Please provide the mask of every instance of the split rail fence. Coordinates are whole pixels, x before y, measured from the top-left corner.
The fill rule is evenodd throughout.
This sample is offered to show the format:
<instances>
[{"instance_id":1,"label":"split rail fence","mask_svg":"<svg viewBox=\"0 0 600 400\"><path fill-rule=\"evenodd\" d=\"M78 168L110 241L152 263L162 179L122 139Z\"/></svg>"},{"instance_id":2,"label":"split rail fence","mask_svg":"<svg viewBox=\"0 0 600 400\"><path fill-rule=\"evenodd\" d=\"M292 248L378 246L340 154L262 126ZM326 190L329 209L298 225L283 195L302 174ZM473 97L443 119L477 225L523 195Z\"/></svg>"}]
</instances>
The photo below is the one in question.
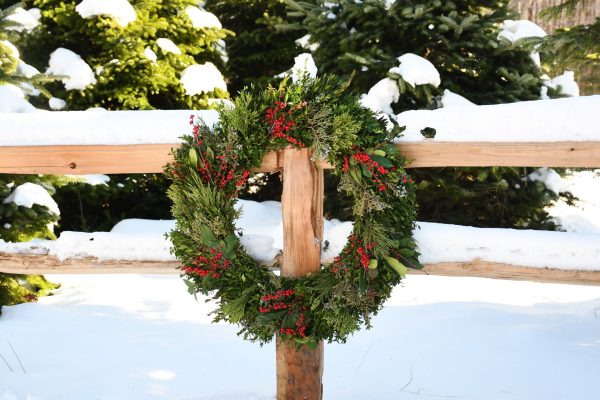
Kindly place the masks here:
<instances>
[{"instance_id":1,"label":"split rail fence","mask_svg":"<svg viewBox=\"0 0 600 400\"><path fill-rule=\"evenodd\" d=\"M595 168L600 167L600 141L567 142L441 142L433 140L399 144L400 151L410 162L409 167L477 166L580 167ZM170 161L170 150L179 145L174 144L87 145L0 146L0 174L78 174L161 173L165 164ZM161 261L101 260L89 257L60 260L53 256L41 254L16 254L0 252L0 272L33 274L64 273L178 273L176 261ZM551 282L565 282L587 284L600 284L600 272L592 271L546 268L535 268L476 260L462 263L448 262L426 265L422 271L411 271L411 273L453 276L470 276ZM257 172L283 172L284 187L298 186L302 195L307 184L302 177L286 179L286 171L292 173L295 165L286 162L287 151L267 154ZM289 202L283 201L282 208L284 214L297 206L298 195L294 195ZM322 180L322 170L332 168L326 163L317 163L315 167L319 174L318 181ZM317 195L322 197L322 188L317 190ZM284 259L289 252L284 251ZM296 183L289 180L298 179Z\"/></svg>"}]
</instances>

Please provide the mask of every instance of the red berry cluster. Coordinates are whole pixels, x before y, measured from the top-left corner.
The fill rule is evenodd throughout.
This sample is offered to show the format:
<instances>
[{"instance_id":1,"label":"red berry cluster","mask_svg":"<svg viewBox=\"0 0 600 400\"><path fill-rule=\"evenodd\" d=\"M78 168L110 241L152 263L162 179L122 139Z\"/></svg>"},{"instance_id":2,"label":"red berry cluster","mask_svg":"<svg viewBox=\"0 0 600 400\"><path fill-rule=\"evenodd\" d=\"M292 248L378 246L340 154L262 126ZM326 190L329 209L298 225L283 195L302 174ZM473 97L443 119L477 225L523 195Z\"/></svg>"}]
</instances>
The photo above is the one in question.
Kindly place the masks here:
<instances>
[{"instance_id":1,"label":"red berry cluster","mask_svg":"<svg viewBox=\"0 0 600 400\"><path fill-rule=\"evenodd\" d=\"M261 300L264 305L259 307L259 312L263 314L285 310L287 310L287 315L296 315L295 328L285 327L282 326L282 318L279 318L277 323L279 328L279 333L291 336L306 337L307 323L305 313L307 311L307 307L299 304L299 299L295 294L294 290L290 289L285 290L280 290L273 294L269 294L261 296Z\"/></svg>"},{"instance_id":2,"label":"red berry cluster","mask_svg":"<svg viewBox=\"0 0 600 400\"><path fill-rule=\"evenodd\" d=\"M214 161L211 161L207 155L206 150L199 146L199 151L201 162L197 167L197 171L204 183L211 183L217 186L219 189L223 189L226 185L235 180L235 189L233 195L237 195L237 191L245 184L250 174L249 170L242 170L241 176L237 170L237 155L227 152L228 156L223 154L214 156Z\"/></svg>"},{"instance_id":3,"label":"red berry cluster","mask_svg":"<svg viewBox=\"0 0 600 400\"><path fill-rule=\"evenodd\" d=\"M192 266L184 266L180 269L188 275L194 275L202 277L210 276L213 278L219 278L223 271L231 267L232 263L224 257L223 253L219 249L213 248L208 248L208 254L206 256L202 255L196 256L192 263Z\"/></svg>"},{"instance_id":4,"label":"red berry cluster","mask_svg":"<svg viewBox=\"0 0 600 400\"><path fill-rule=\"evenodd\" d=\"M365 246L361 243L355 235L351 235L348 239L348 244L340 256L335 257L332 268L332 272L337 273L347 265L354 265L355 268L367 270L369 266L369 263L372 258L370 251L375 247L375 243L370 243ZM343 256L345 260L341 260ZM343 270L347 272L347 268Z\"/></svg>"},{"instance_id":5,"label":"red berry cluster","mask_svg":"<svg viewBox=\"0 0 600 400\"><path fill-rule=\"evenodd\" d=\"M361 151L357 152L350 157L355 160L357 165L364 165L368 170L371 173L373 181L378 185L378 190L381 192L386 190L388 186L384 181L383 177L394 170L394 167L389 168L389 169L382 166L376 161L372 159L370 155ZM348 157L344 157L344 162L342 168L347 173L350 167L350 162Z\"/></svg>"},{"instance_id":6,"label":"red berry cluster","mask_svg":"<svg viewBox=\"0 0 600 400\"><path fill-rule=\"evenodd\" d=\"M200 131L201 125L197 123L195 119L195 115L191 114L193 115L190 115L189 124L192 125L193 129L193 133L194 139L196 139L197 140L200 133ZM202 126L206 128L206 125L202 125ZM199 141L200 142L199 144L203 143L200 141Z\"/></svg>"},{"instance_id":7,"label":"red berry cluster","mask_svg":"<svg viewBox=\"0 0 600 400\"><path fill-rule=\"evenodd\" d=\"M275 106L266 110L265 121L269 126L268 130L271 137L283 139L289 143L298 147L303 148L307 146L297 139L289 135L290 132L296 124L292 117L295 112L306 105L305 101L299 104L291 107L286 103L281 101L276 101Z\"/></svg>"}]
</instances>

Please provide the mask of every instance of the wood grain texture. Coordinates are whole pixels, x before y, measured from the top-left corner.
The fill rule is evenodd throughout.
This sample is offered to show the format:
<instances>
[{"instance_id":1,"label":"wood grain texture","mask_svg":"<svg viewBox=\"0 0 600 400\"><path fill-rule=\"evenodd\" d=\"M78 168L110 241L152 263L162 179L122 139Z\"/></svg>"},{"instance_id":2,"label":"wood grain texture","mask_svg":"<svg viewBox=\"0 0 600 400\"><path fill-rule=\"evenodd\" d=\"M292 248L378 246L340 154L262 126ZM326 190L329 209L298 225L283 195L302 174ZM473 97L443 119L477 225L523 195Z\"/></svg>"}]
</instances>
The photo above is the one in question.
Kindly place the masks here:
<instances>
[{"instance_id":1,"label":"wood grain texture","mask_svg":"<svg viewBox=\"0 0 600 400\"><path fill-rule=\"evenodd\" d=\"M577 270L550 268L536 268L489 262L478 260L462 263L441 263L425 265L423 270L408 270L412 274L424 274L440 276L473 277L527 281L550 283L561 283L600 286L600 271L586 270Z\"/></svg>"},{"instance_id":2,"label":"wood grain texture","mask_svg":"<svg viewBox=\"0 0 600 400\"><path fill-rule=\"evenodd\" d=\"M447 142L426 141L422 142L400 144L399 149L403 156L411 161L410 168L423 167L442 167L446 166L481 167L491 166L554 167L600 167L600 142L480 142Z\"/></svg>"},{"instance_id":3,"label":"wood grain texture","mask_svg":"<svg viewBox=\"0 0 600 400\"><path fill-rule=\"evenodd\" d=\"M42 254L13 254L0 252L0 272L18 274L166 274L179 274L176 268L181 264L177 261L162 261L144 260L140 261L122 260L100 260L90 257L75 259L60 260L53 256ZM409 274L420 275L479 277L498 279L590 285L600 285L600 271L558 269L554 268L537 268L512 265L475 260L471 262L426 264L423 270L415 270L409 269Z\"/></svg>"},{"instance_id":4,"label":"wood grain texture","mask_svg":"<svg viewBox=\"0 0 600 400\"><path fill-rule=\"evenodd\" d=\"M310 159L310 151L306 149L299 150L287 149L284 154L282 202L281 203L284 232L283 242L284 248L281 274L285 277L300 277L320 270L320 254L323 226L323 170L317 168Z\"/></svg>"},{"instance_id":5,"label":"wood grain texture","mask_svg":"<svg viewBox=\"0 0 600 400\"><path fill-rule=\"evenodd\" d=\"M499 166L600 167L600 142L447 142L426 141L413 143L405 143L398 145L402 155L410 161L409 168L422 167L467 166ZM146 173L161 173L164 167L171 159L169 152L179 144L139 144L135 145L43 146L0 146L0 173L37 174ZM255 169L255 172L269 172L280 171L283 167L283 159L282 152L266 154L260 168ZM324 169L333 168L329 163L317 162L318 167Z\"/></svg>"},{"instance_id":6,"label":"wood grain texture","mask_svg":"<svg viewBox=\"0 0 600 400\"><path fill-rule=\"evenodd\" d=\"M283 154L283 172L282 211L284 234L284 247L281 270L281 276L294 278L320 271L321 242L323 235L323 201L324 175L322 169L318 169L311 160L311 152L307 149L286 149ZM277 400L322 400L322 383L324 355L323 341L319 342L316 349L312 349L305 345L299 347L293 342L284 342L278 336L276 344L277 386Z\"/></svg>"},{"instance_id":7,"label":"wood grain texture","mask_svg":"<svg viewBox=\"0 0 600 400\"><path fill-rule=\"evenodd\" d=\"M171 158L169 154L171 150L177 144L139 144L137 145L118 145L112 146L104 145L42 146L4 147L0 146L0 173L33 174L58 174L131 173L162 172L164 167Z\"/></svg>"},{"instance_id":8,"label":"wood grain texture","mask_svg":"<svg viewBox=\"0 0 600 400\"><path fill-rule=\"evenodd\" d=\"M55 256L44 254L13 254L0 252L0 272L16 274L136 274L178 274L179 272L176 268L181 265L179 261L164 261L142 260L138 261L126 260L100 260L94 257L74 258L64 260L60 260Z\"/></svg>"},{"instance_id":9,"label":"wood grain texture","mask_svg":"<svg viewBox=\"0 0 600 400\"><path fill-rule=\"evenodd\" d=\"M305 345L298 348L294 342L285 342L277 338L276 343L277 399L278 400L321 400L323 392L322 384L324 353L324 345L322 341L318 344L316 349L310 349Z\"/></svg>"}]
</instances>

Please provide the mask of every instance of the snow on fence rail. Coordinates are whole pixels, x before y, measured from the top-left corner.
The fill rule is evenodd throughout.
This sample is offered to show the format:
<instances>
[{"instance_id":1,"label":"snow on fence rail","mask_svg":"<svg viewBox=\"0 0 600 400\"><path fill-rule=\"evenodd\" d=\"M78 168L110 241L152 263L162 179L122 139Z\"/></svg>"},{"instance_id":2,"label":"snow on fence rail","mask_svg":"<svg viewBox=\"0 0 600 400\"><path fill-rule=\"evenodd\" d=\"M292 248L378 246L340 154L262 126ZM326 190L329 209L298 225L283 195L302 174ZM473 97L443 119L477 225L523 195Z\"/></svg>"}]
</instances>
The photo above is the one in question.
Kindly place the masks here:
<instances>
[{"instance_id":1,"label":"snow on fence rail","mask_svg":"<svg viewBox=\"0 0 600 400\"><path fill-rule=\"evenodd\" d=\"M216 122L217 114L211 111L182 111L63 112L22 114L0 114L0 173L40 174L143 173L162 172L163 167L169 160L169 152L181 142L177 138L189 130L188 122L190 114L199 114L209 124ZM398 143L401 153L412 162L409 167L481 166L600 167L600 132L595 136L588 133L583 142L579 135L552 135L552 141L544 141L543 135L531 136L536 124L533 120L530 125L521 126L529 141L496 141L470 142L427 140ZM15 273L130 273L155 272L174 273L177 262L170 260L107 260L87 256L62 260L43 250L18 252L4 252L0 248L0 271ZM545 281L565 281L577 283L600 284L600 271L557 268L535 268L479 259L469 261L428 263L422 273L445 275L477 276ZM258 171L282 171L284 162L283 153L272 153L267 155ZM547 115L564 124L565 116L556 111ZM587 118L584 129L597 129L599 125ZM319 169L332 168L327 163L316 163ZM587 114L591 119L600 118L600 113ZM591 104L598 104L599 96L593 96ZM477 113L472 107L466 115ZM579 100L575 106L582 108ZM485 126L489 130L499 128Z\"/></svg>"}]
</instances>

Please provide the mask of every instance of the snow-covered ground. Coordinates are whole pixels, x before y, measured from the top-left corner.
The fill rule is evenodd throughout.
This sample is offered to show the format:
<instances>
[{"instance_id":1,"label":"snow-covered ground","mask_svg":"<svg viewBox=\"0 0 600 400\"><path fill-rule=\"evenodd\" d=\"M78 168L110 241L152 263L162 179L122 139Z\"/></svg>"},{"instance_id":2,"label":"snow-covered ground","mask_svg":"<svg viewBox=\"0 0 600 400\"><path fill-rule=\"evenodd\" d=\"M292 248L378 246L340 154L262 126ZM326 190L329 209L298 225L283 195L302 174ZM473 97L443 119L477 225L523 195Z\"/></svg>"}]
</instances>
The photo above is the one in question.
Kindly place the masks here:
<instances>
[{"instance_id":1,"label":"snow-covered ground","mask_svg":"<svg viewBox=\"0 0 600 400\"><path fill-rule=\"evenodd\" d=\"M596 400L600 391L597 380L600 371L600 287L591 287L467 278L409 276L374 320L374 329L356 334L344 345L332 344L325 347L324 399L367 399L380 400L454 398L460 399ZM142 399L219 400L274 399L275 365L274 345L260 346L238 339L235 326L210 323L210 305L187 294L185 284L176 276L93 275L89 276L49 276L52 280L64 283L56 296L41 299L39 303L6 307L0 319L0 400L79 400L83 399L130 400Z\"/></svg>"}]
</instances>

